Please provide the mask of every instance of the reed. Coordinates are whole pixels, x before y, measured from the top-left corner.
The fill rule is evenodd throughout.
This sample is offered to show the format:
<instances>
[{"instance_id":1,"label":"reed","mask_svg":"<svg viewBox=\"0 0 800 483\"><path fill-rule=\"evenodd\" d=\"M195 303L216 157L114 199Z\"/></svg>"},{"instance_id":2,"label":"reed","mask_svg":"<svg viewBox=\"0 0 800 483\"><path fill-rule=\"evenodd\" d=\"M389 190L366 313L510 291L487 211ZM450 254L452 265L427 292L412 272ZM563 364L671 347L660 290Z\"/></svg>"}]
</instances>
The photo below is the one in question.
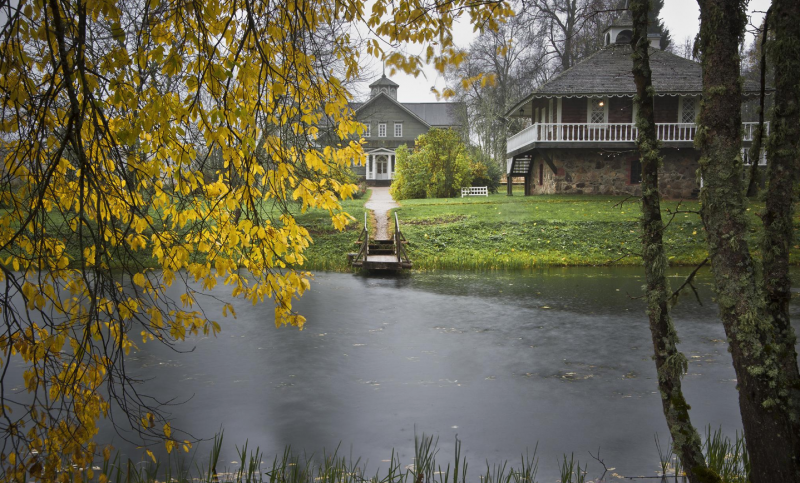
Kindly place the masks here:
<instances>
[{"instance_id":1,"label":"reed","mask_svg":"<svg viewBox=\"0 0 800 483\"><path fill-rule=\"evenodd\" d=\"M561 483L585 483L587 465L584 465L584 469L581 469L579 461L574 459L574 454L571 454L568 461L565 453L563 459L560 463L560 479Z\"/></svg>"},{"instance_id":2,"label":"reed","mask_svg":"<svg viewBox=\"0 0 800 483\"><path fill-rule=\"evenodd\" d=\"M537 455L538 443L532 453L522 454L518 467L506 461L490 465L487 461L484 471L468 475L469 466L462 454L461 440L455 439L453 459L444 465L438 460L438 439L431 436L415 436L413 464L403 465L397 453L393 449L387 466L370 475L361 460L340 456L338 446L331 455L324 452L320 458L310 455L296 455L289 446L269 463L264 462L264 453L257 447L253 450L246 441L242 447L236 447L238 462L233 469L220 466L223 435L219 434L215 438L205 463L195 463L193 457L188 461L179 456L166 455L166 461L143 461L137 462L104 452L104 462L92 472L73 470L68 481L86 483L94 482L109 483L394 483L536 483L539 461ZM738 431L733 440L724 435L721 429L714 431L707 427L703 448L708 466L718 473L724 483L750 483L750 465L743 437ZM670 444L662 446L656 434L655 442L659 457L661 482L686 482L680 461ZM564 455L557 462L561 483L586 483L588 464L582 467L573 454Z\"/></svg>"},{"instance_id":3,"label":"reed","mask_svg":"<svg viewBox=\"0 0 800 483\"><path fill-rule=\"evenodd\" d=\"M413 463L404 467L394 449L387 468L368 476L366 464L362 464L360 459L350 459L340 456L338 446L332 454L323 454L321 458L310 455L297 456L289 446L268 465L264 460L264 455L260 448L250 448L247 441L242 447L236 447L238 462L235 470L219 466L223 439L222 433L214 438L213 444L205 463L196 463L193 459L186 461L179 457L168 455L165 461L135 461L105 454L103 463L92 472L71 472L69 481L75 482L150 483L168 482L173 483L468 483L468 463L461 453L461 441L456 438L455 443L454 459L443 467L437 459L438 451L437 446L438 440L431 436L415 437L415 455ZM482 483L535 483L538 465L535 448L533 455L523 455L519 468L506 463L490 466L487 462L486 473L478 476Z\"/></svg>"},{"instance_id":4,"label":"reed","mask_svg":"<svg viewBox=\"0 0 800 483\"><path fill-rule=\"evenodd\" d=\"M724 483L750 483L750 465L749 456L746 450L744 436L737 431L733 440L723 434L721 428L713 432L709 425L706 430L704 449L708 466L718 473Z\"/></svg>"},{"instance_id":5,"label":"reed","mask_svg":"<svg viewBox=\"0 0 800 483\"><path fill-rule=\"evenodd\" d=\"M723 483L750 483L750 463L743 434L737 431L733 440L723 434L721 428L712 432L710 426L706 428L703 450L706 462L709 468L716 472L720 477ZM674 452L671 442L665 448L661 446L657 434L655 440L660 460L662 481L667 482L669 477L674 477L675 482L686 482L684 471L682 470L680 458Z\"/></svg>"}]
</instances>

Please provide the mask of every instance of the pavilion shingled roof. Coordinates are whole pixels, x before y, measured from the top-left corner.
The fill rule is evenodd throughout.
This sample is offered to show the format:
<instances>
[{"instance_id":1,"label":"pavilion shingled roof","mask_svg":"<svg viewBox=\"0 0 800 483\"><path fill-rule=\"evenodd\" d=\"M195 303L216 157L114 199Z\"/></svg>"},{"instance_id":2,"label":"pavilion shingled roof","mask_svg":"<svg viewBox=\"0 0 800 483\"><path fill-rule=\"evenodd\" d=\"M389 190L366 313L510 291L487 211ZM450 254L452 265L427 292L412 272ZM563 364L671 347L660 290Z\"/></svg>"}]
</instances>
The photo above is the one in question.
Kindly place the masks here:
<instances>
[{"instance_id":1,"label":"pavilion shingled roof","mask_svg":"<svg viewBox=\"0 0 800 483\"><path fill-rule=\"evenodd\" d=\"M548 81L516 104L508 113L509 116L523 105L537 98L565 97L618 96L630 97L636 93L632 72L631 48L628 44L609 45ZM669 52L651 48L649 52L653 86L657 95L698 95L702 93L702 69L699 63L676 55ZM755 82L745 82L744 93L756 93L760 88Z\"/></svg>"}]
</instances>

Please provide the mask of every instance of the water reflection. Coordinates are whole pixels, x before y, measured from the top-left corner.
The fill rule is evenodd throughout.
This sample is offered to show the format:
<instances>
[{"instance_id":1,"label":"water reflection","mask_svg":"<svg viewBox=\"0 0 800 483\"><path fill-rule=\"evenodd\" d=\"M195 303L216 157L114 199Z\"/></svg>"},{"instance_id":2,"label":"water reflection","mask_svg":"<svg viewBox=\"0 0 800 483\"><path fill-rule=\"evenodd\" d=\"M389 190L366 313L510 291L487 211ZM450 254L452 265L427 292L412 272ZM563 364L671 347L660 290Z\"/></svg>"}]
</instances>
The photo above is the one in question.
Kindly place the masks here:
<instances>
[{"instance_id":1,"label":"water reflection","mask_svg":"<svg viewBox=\"0 0 800 483\"><path fill-rule=\"evenodd\" d=\"M234 461L233 444L259 446L270 459L288 444L299 451L318 454L342 444L341 452L368 460L373 471L396 449L404 463L412 463L414 432L438 435L441 458L449 458L457 434L476 477L483 461L514 460L539 443L541 481L554 481L559 455L574 452L596 472L587 452L600 449L607 465L626 475L655 475L658 459L653 434L667 435L658 397L648 327L641 295L642 276L639 269L554 269L533 273L419 273L401 277L365 277L347 274L321 274L296 307L309 321L305 331L273 327L272 310L238 303L238 320L224 322L221 335L180 344L179 349L197 349L181 355L149 343L132 360L132 372L150 378L143 390L162 399L194 397L174 409L175 425L204 438L224 427L227 452L222 461ZM723 426L729 435L740 428L735 379L706 275L697 281L703 305L686 296L673 314L690 366L684 385L696 426ZM107 429L101 435L131 455L137 452ZM211 315L220 307L205 305ZM689 271L676 269L675 278Z\"/></svg>"}]
</instances>

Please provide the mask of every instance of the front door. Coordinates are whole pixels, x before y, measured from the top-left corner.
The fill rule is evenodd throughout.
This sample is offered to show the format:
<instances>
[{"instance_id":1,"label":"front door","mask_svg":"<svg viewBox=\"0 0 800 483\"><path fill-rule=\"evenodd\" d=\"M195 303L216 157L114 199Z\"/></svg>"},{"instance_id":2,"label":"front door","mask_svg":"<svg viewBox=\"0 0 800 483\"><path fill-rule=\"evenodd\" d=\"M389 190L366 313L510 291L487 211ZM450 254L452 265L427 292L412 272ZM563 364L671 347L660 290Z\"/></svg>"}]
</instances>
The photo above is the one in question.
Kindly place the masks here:
<instances>
[{"instance_id":1,"label":"front door","mask_svg":"<svg viewBox=\"0 0 800 483\"><path fill-rule=\"evenodd\" d=\"M385 179L389 179L388 170L388 157L385 155L378 155L376 158L376 179L382 180Z\"/></svg>"}]
</instances>

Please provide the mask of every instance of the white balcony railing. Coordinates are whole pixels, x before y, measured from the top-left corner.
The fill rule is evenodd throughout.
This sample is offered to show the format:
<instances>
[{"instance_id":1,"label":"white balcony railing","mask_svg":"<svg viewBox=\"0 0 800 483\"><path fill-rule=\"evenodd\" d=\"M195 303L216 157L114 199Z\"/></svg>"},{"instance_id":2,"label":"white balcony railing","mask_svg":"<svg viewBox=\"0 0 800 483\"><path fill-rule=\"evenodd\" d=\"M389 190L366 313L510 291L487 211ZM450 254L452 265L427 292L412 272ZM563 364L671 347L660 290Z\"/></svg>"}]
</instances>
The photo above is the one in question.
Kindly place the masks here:
<instances>
[{"instance_id":1,"label":"white balcony railing","mask_svg":"<svg viewBox=\"0 0 800 483\"><path fill-rule=\"evenodd\" d=\"M638 128L632 123L536 123L507 139L507 153L512 153L533 143L563 142L578 143L606 143L635 142L638 135ZM692 123L656 123L657 139L667 142L692 142L696 133L696 125ZM754 122L743 123L743 141L752 141L758 123ZM765 123L766 134L769 134L769 123Z\"/></svg>"}]
</instances>

